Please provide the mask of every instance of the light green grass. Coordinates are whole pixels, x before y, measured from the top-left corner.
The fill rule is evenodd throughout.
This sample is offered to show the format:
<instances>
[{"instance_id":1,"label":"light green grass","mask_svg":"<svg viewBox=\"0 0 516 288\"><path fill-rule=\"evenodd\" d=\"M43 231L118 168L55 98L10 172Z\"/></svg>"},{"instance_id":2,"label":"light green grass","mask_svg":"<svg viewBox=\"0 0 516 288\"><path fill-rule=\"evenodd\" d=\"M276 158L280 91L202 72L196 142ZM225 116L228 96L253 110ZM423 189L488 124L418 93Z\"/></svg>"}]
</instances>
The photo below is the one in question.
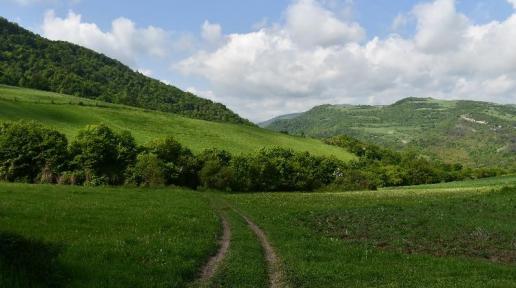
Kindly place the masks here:
<instances>
[{"instance_id":1,"label":"light green grass","mask_svg":"<svg viewBox=\"0 0 516 288\"><path fill-rule=\"evenodd\" d=\"M0 287L18 288L25 287L182 287L196 278L205 261L216 249L220 226L218 218L211 209L207 199L198 192L174 189L85 188L57 186L10 184L0 183Z\"/></svg>"},{"instance_id":2,"label":"light green grass","mask_svg":"<svg viewBox=\"0 0 516 288\"><path fill-rule=\"evenodd\" d=\"M252 217L254 221L264 229L284 262L290 283L294 287L480 287L516 287L516 195L516 188L501 191L500 186L494 185L497 179L491 181L459 183L455 185L428 187L424 189L393 189L381 191L326 193L278 193L225 195L226 199ZM516 185L516 179L512 177L511 184Z\"/></svg>"},{"instance_id":3,"label":"light green grass","mask_svg":"<svg viewBox=\"0 0 516 288\"><path fill-rule=\"evenodd\" d=\"M23 119L39 121L64 133L70 137L74 137L79 129L86 125L103 123L117 130L129 130L135 137L139 143L143 144L155 138L171 135L180 142L196 152L209 148L221 148L233 153L249 153L268 146L279 146L303 152L307 151L315 155L326 156L333 156L345 161L355 158L352 154L340 148L323 144L320 140L290 136L255 127L240 125L210 122L182 117L172 114L133 108L119 105L115 105L69 96L27 89L18 88L0 85L0 120L16 120Z\"/></svg>"}]
</instances>

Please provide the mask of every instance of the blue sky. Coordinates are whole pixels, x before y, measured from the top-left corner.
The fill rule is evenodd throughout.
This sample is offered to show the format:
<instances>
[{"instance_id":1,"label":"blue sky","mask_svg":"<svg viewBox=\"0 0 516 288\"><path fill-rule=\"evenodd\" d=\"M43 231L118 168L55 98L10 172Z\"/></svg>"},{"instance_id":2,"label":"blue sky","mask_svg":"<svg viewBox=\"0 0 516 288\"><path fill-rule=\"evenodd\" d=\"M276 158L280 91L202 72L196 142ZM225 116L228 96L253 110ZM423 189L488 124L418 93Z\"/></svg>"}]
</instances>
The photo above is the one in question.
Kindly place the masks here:
<instances>
[{"instance_id":1,"label":"blue sky","mask_svg":"<svg viewBox=\"0 0 516 288\"><path fill-rule=\"evenodd\" d=\"M429 96L448 99L467 98L500 102L513 102L516 85L512 83L516 69L512 53L498 55L511 63L493 68L483 62L474 65L459 63L452 69L438 68L414 77L415 72L430 70L427 63L446 63L451 52L466 56L461 47L478 47L475 53L487 53L485 45L513 44L507 40L494 40L479 32L487 29L489 34L512 33L515 28L510 20L514 12L511 0L353 0L227 0L213 1L203 0L148 1L50 0L0 0L0 15L49 38L70 41L93 49L118 59L130 66L161 80L223 103L244 116L259 121L278 114L302 111L314 105L326 103L356 103L385 104L407 96ZM395 56L413 62L415 66L394 65L388 61ZM494 88L471 96L469 91L475 91L475 85ZM118 35L114 31L114 20L124 18ZM390 73L400 73L398 78L386 77ZM449 34L454 30L460 30L462 34ZM127 42L128 47L120 46L118 42ZM323 21L309 23L316 18ZM96 25L92 32L88 25ZM454 36L460 44L454 45Z\"/></svg>"}]
</instances>

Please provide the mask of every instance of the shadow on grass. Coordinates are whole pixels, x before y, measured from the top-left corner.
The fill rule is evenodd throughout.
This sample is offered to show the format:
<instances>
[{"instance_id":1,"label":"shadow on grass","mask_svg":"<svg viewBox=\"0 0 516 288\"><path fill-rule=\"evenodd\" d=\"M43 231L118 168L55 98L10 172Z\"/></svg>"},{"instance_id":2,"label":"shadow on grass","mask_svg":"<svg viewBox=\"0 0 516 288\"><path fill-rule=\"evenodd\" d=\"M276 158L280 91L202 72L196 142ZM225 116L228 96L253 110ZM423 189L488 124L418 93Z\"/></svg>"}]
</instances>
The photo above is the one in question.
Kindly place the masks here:
<instances>
[{"instance_id":1,"label":"shadow on grass","mask_svg":"<svg viewBox=\"0 0 516 288\"><path fill-rule=\"evenodd\" d=\"M64 268L58 261L58 256L61 250L59 246L25 238L22 236L12 233L0 232L0 287L58 287L64 287L66 278Z\"/></svg>"}]
</instances>

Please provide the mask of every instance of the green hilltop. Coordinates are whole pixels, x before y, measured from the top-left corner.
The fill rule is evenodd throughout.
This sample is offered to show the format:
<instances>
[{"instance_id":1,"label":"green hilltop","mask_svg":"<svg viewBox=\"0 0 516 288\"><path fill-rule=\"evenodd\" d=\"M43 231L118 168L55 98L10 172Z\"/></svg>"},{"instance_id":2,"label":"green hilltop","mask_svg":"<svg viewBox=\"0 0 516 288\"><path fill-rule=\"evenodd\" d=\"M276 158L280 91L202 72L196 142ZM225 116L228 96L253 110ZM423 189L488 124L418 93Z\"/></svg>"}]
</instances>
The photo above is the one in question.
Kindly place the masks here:
<instances>
[{"instance_id":1,"label":"green hilltop","mask_svg":"<svg viewBox=\"0 0 516 288\"><path fill-rule=\"evenodd\" d=\"M106 102L115 103L174 113L189 117L213 121L254 125L247 120L242 118L221 104L204 99L136 72L118 61L77 45L61 41L50 41L0 17L0 84L4 84L74 95Z\"/></svg>"},{"instance_id":2,"label":"green hilltop","mask_svg":"<svg viewBox=\"0 0 516 288\"><path fill-rule=\"evenodd\" d=\"M182 144L197 152L210 148L220 148L236 154L253 152L263 147L278 146L303 152L307 151L315 155L326 156L332 155L342 160L348 160L356 158L352 154L338 147L323 144L320 140L291 136L248 125L214 122L188 118L170 113L161 112L108 103L66 95L36 90L0 85L0 121L13 120L34 120L54 128L64 133L70 137L75 137L78 130L89 124L98 124L103 123L116 130L129 130L139 143L143 144L153 139L170 135L174 137Z\"/></svg>"},{"instance_id":3,"label":"green hilltop","mask_svg":"<svg viewBox=\"0 0 516 288\"><path fill-rule=\"evenodd\" d=\"M304 135L322 138L343 134L349 135L364 141L396 149L413 149L430 157L451 163L455 162L478 167L514 167L516 162L516 106L473 101L448 101L429 98L407 98L387 106L322 105L295 116L266 123L262 126L275 131L287 132L293 135Z\"/></svg>"}]
</instances>

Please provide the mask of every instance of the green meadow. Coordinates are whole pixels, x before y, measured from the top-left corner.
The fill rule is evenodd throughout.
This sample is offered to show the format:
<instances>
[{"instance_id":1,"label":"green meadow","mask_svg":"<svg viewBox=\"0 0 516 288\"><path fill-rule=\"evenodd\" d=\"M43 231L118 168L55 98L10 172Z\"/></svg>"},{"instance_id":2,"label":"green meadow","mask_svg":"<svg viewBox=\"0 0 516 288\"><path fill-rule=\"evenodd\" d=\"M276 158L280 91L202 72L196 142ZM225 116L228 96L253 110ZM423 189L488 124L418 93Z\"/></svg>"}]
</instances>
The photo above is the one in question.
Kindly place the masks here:
<instances>
[{"instance_id":1,"label":"green meadow","mask_svg":"<svg viewBox=\"0 0 516 288\"><path fill-rule=\"evenodd\" d=\"M0 85L0 120L35 120L54 128L70 137L74 137L79 129L87 125L103 123L116 130L129 130L139 143L143 144L153 139L171 135L178 141L196 152L209 148L220 148L236 154L253 152L263 147L278 146L292 149L301 152L308 151L314 155L327 156L333 155L339 159L344 160L355 159L354 155L342 149L324 144L320 140L291 136L255 127L244 125L210 122L182 117L174 114L147 110L95 101L77 97L35 90Z\"/></svg>"},{"instance_id":2,"label":"green meadow","mask_svg":"<svg viewBox=\"0 0 516 288\"><path fill-rule=\"evenodd\" d=\"M264 231L281 260L288 287L516 287L516 176L508 176L492 179L362 192L274 193L231 194L220 192L199 192L174 188L146 189L122 188L94 188L0 183L0 287L267 287L267 265L263 248L239 213L247 216ZM231 242L228 252L213 278L207 283L198 283L199 272L210 256L215 254L221 232L220 215L225 215L231 227Z\"/></svg>"}]
</instances>

